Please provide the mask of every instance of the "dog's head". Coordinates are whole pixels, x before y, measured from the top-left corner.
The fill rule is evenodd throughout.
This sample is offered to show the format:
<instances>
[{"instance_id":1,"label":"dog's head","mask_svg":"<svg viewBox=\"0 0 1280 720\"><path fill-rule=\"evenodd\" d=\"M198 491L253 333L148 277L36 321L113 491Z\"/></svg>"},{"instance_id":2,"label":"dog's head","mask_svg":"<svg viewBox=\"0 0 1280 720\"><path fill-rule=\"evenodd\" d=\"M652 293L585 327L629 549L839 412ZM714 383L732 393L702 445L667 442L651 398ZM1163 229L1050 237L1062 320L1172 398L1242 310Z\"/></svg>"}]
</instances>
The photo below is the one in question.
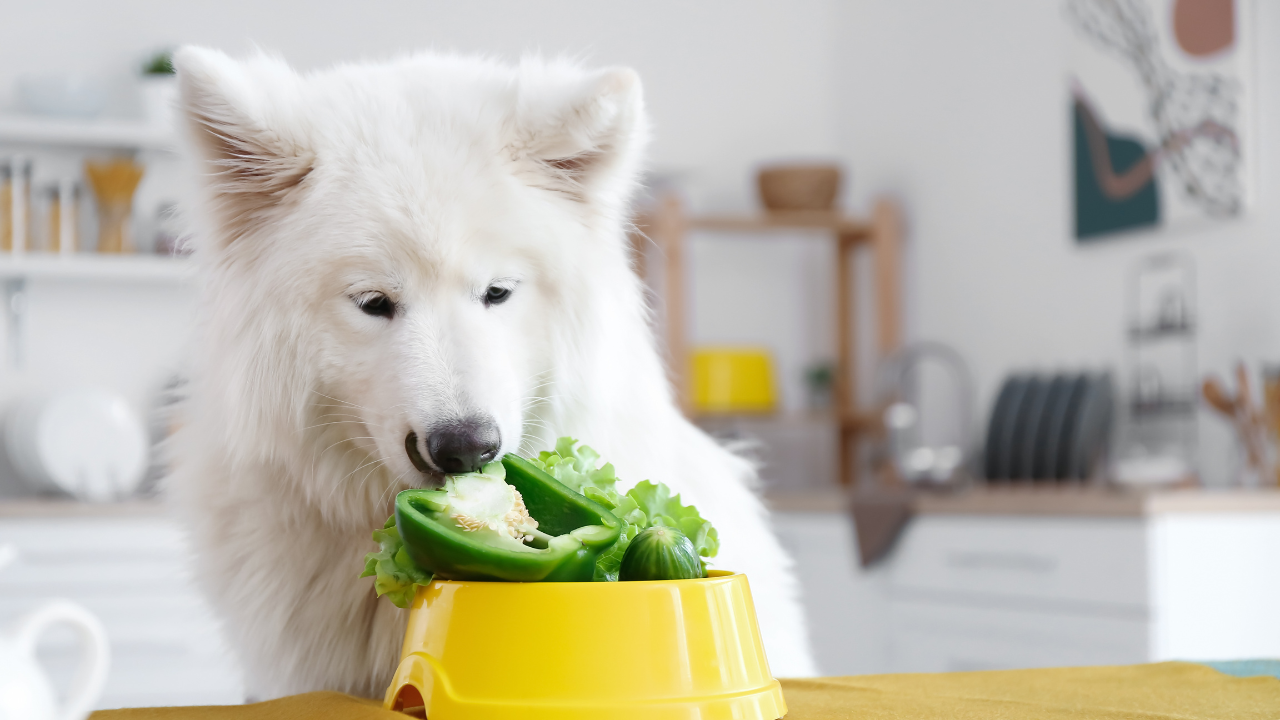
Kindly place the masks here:
<instances>
[{"instance_id":1,"label":"dog's head","mask_svg":"<svg viewBox=\"0 0 1280 720\"><path fill-rule=\"evenodd\" d=\"M355 484L377 476L370 489L380 496L386 484L422 484L444 472L467 471L538 436L537 405L551 401L569 359L601 308L626 295L627 314L639 313L622 231L646 133L638 78L626 68L587 72L569 63L529 61L513 67L470 58L426 55L388 64L348 66L304 75L267 56L239 62L217 52L187 47L176 54L183 112L204 179L197 247L207 269L206 354L197 370L206 406L218 405L220 422L237 424L237 437L253 436L254 452L276 456L295 444L342 457L353 468L333 483Z\"/></svg>"}]
</instances>

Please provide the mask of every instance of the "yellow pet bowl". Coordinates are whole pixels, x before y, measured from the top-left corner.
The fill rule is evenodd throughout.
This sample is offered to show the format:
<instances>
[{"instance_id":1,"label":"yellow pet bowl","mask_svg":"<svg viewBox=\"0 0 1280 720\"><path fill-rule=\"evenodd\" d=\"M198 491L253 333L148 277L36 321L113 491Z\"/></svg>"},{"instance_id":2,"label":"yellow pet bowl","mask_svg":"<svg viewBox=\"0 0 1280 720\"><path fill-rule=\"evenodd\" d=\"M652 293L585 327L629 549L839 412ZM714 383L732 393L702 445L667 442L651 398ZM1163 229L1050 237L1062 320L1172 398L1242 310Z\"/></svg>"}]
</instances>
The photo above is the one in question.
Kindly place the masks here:
<instances>
[{"instance_id":1,"label":"yellow pet bowl","mask_svg":"<svg viewBox=\"0 0 1280 720\"><path fill-rule=\"evenodd\" d=\"M707 579L639 582L524 583L437 581L419 589L412 606L401 661L385 698L385 708L424 714L431 720L728 720L775 720L787 714L780 686L769 672L746 576L713 570Z\"/></svg>"}]
</instances>

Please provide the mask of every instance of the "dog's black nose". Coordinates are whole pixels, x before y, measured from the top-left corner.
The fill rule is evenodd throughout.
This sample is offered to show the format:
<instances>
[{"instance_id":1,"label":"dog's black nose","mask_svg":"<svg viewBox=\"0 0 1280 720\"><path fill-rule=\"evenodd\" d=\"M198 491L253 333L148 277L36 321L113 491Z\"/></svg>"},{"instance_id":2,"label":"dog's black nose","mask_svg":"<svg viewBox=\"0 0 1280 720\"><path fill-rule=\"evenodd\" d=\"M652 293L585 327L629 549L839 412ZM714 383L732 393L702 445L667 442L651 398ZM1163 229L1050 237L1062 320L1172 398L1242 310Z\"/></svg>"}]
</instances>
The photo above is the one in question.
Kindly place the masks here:
<instances>
[{"instance_id":1,"label":"dog's black nose","mask_svg":"<svg viewBox=\"0 0 1280 720\"><path fill-rule=\"evenodd\" d=\"M500 432L495 422L487 418L468 418L438 428L430 433L426 440L426 447L434 465L446 474L456 474L476 471L496 457L500 446Z\"/></svg>"}]
</instances>

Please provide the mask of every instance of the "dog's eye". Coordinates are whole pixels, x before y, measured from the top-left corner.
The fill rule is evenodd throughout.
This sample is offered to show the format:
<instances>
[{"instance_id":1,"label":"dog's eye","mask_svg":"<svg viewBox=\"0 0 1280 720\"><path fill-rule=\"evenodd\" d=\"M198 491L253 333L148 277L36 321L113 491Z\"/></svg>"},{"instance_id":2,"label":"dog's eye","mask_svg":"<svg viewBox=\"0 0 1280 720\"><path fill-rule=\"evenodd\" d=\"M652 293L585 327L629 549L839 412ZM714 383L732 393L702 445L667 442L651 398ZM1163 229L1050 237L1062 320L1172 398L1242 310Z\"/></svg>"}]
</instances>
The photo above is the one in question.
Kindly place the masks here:
<instances>
[{"instance_id":1,"label":"dog's eye","mask_svg":"<svg viewBox=\"0 0 1280 720\"><path fill-rule=\"evenodd\" d=\"M380 293L370 293L355 298L358 307L365 313L371 316L387 318L389 319L395 316L396 308L396 304L388 297Z\"/></svg>"},{"instance_id":2,"label":"dog's eye","mask_svg":"<svg viewBox=\"0 0 1280 720\"><path fill-rule=\"evenodd\" d=\"M494 285L488 288L484 296L484 305L489 306L501 304L509 298L512 292L511 288Z\"/></svg>"}]
</instances>

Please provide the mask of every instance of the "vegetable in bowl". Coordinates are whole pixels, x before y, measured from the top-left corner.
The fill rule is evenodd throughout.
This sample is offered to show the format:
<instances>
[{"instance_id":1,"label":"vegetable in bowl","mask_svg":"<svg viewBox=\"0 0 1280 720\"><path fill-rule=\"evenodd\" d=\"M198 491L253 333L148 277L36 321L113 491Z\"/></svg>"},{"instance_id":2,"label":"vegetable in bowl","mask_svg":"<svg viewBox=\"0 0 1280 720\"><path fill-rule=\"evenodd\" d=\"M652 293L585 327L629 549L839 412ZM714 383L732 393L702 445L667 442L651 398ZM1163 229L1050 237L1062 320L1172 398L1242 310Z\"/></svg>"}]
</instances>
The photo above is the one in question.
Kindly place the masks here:
<instances>
[{"instance_id":1,"label":"vegetable in bowl","mask_svg":"<svg viewBox=\"0 0 1280 720\"><path fill-rule=\"evenodd\" d=\"M396 497L395 522L411 559L420 567L439 576L457 580L536 581L591 581L598 557L618 541L621 525L615 516L602 506L570 490L523 459L509 455L500 462L488 463L479 472L449 477L443 490L406 490Z\"/></svg>"},{"instance_id":2,"label":"vegetable in bowl","mask_svg":"<svg viewBox=\"0 0 1280 720\"><path fill-rule=\"evenodd\" d=\"M640 532L627 548L622 559L619 575L620 581L633 581L691 579L704 577L705 573L696 550L689 538L675 528L664 526L654 526Z\"/></svg>"},{"instance_id":3,"label":"vegetable in bowl","mask_svg":"<svg viewBox=\"0 0 1280 720\"><path fill-rule=\"evenodd\" d=\"M683 536L680 563L632 561L634 579L681 579L706 576L707 560L715 556L719 545L716 530L691 506L684 506L665 484L643 481L624 494L616 491L618 480L610 463L598 467L599 453L569 437L562 437L554 449L527 460L510 454L474 473L449 476L443 488L405 490L396 497L396 513L373 536L381 550L367 554L363 577L374 576L377 595L386 595L397 607L409 607L418 585L427 585L433 579L520 581L618 581L628 548L642 533L653 528L669 528L672 532L656 533L665 541ZM647 558L659 558L659 553L640 553Z\"/></svg>"},{"instance_id":4,"label":"vegetable in bowl","mask_svg":"<svg viewBox=\"0 0 1280 720\"><path fill-rule=\"evenodd\" d=\"M619 540L597 563L595 580L616 581L624 554L631 541L642 531L650 527L665 526L677 528L692 541L702 561L704 576L707 566L706 560L715 556L719 548L718 534L710 522L702 518L695 507L682 505L678 494L673 495L666 484L643 481L624 494L615 489L618 481L611 463L596 467L600 456L591 448L570 437L562 437L557 440L554 451L545 451L529 461L541 467L562 483L609 509L624 525Z\"/></svg>"}]
</instances>

